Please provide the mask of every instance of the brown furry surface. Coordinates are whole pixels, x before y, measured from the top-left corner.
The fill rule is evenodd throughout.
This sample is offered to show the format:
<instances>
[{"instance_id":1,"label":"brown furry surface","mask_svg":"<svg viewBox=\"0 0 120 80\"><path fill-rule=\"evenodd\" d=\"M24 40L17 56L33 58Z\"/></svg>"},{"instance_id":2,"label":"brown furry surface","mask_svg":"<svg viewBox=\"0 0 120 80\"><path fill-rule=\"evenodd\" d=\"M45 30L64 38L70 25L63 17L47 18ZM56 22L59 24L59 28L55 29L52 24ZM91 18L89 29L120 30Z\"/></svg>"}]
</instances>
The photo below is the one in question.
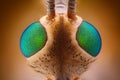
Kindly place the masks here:
<instances>
[{"instance_id":1,"label":"brown furry surface","mask_svg":"<svg viewBox=\"0 0 120 80\"><path fill-rule=\"evenodd\" d=\"M44 25L45 28L47 32L47 34L51 34L51 36L48 36L48 39L46 44L44 48L36 54L32 56L32 57L28 59L30 64L37 71L43 74L45 75L43 76L49 76L49 78L54 77L54 79L52 80L59 78L61 80L66 80L66 78L70 78L68 79L73 80L75 78L80 78L80 75L85 71L88 69L88 65L92 62L94 58L89 55L83 50L80 47L77 43L76 36L77 26L73 25L75 24L70 23L69 19L66 16L62 15L57 15L54 21L48 26Z\"/></svg>"}]
</instances>

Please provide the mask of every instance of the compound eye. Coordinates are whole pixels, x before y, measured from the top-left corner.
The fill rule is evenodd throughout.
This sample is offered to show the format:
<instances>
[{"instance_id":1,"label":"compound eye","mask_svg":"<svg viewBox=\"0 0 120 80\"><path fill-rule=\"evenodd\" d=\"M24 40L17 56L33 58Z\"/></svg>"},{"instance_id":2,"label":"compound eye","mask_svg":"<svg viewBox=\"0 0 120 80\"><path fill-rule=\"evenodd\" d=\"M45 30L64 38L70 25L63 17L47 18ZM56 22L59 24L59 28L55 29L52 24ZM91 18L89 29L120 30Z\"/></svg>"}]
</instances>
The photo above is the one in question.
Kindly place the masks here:
<instances>
[{"instance_id":1,"label":"compound eye","mask_svg":"<svg viewBox=\"0 0 120 80\"><path fill-rule=\"evenodd\" d=\"M102 44L100 34L99 33L95 27L91 24L85 21L82 21L81 25L78 27L77 34L76 35L77 41L81 48L82 48L89 54L94 57L98 55L100 51L101 47L101 42Z\"/></svg>"},{"instance_id":2,"label":"compound eye","mask_svg":"<svg viewBox=\"0 0 120 80\"><path fill-rule=\"evenodd\" d=\"M47 38L46 32L44 28L39 21L37 22L35 22L28 26L27 30L26 28L21 37L20 43L20 47L22 52L24 56L28 58L29 57L30 57L43 48L45 45Z\"/></svg>"}]
</instances>

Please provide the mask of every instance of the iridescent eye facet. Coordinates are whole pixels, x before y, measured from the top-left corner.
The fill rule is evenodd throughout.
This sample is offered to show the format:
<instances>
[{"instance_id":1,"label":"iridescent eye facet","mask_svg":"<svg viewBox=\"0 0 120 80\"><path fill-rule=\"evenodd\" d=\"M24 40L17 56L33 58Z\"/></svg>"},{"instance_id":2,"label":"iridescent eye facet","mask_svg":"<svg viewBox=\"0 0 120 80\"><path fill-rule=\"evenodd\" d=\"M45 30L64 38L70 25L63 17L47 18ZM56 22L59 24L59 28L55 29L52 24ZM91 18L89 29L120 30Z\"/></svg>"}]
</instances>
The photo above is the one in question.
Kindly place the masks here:
<instances>
[{"instance_id":1,"label":"iridescent eye facet","mask_svg":"<svg viewBox=\"0 0 120 80\"><path fill-rule=\"evenodd\" d=\"M78 27L78 30L76 36L78 43L82 49L83 48L86 52L89 52L87 53L94 57L97 56L100 51L101 47L101 38L98 31L97 30L94 26L89 23L85 21L82 21L81 25Z\"/></svg>"},{"instance_id":2,"label":"iridescent eye facet","mask_svg":"<svg viewBox=\"0 0 120 80\"><path fill-rule=\"evenodd\" d=\"M30 26L28 26L27 30L26 28L21 37L20 43L20 47L22 52L25 57L30 57L40 50L41 49L43 48L46 42L47 36L44 28L39 21L37 22L32 23Z\"/></svg>"}]
</instances>

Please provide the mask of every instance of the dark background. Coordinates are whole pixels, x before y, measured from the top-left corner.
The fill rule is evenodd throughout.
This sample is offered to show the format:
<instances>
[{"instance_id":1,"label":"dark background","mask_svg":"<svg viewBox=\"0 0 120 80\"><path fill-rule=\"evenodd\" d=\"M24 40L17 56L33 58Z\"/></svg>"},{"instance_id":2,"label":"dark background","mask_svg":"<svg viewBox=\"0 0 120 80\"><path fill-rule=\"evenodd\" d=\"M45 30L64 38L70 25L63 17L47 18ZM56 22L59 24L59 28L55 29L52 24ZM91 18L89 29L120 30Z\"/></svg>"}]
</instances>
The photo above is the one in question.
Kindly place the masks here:
<instances>
[{"instance_id":1,"label":"dark background","mask_svg":"<svg viewBox=\"0 0 120 80\"><path fill-rule=\"evenodd\" d=\"M41 80L41 77L39 73L37 73L29 67L28 68L27 61L25 58L21 53L19 46L20 37L22 33L27 26L33 22L38 20L43 16L46 14L46 8L45 8L43 0L0 0L0 80ZM103 44L102 45L102 49L95 64L91 67L90 71L86 74L89 79L87 80L98 80L98 79L94 79L95 76L99 77L102 74L106 75L109 78L104 80L120 80L120 27L120 1L118 0L78 0L77 5L77 14L83 18L85 20L86 20L96 26L96 27L99 31L101 35ZM104 79L99 79L101 80L103 80Z\"/></svg>"}]
</instances>

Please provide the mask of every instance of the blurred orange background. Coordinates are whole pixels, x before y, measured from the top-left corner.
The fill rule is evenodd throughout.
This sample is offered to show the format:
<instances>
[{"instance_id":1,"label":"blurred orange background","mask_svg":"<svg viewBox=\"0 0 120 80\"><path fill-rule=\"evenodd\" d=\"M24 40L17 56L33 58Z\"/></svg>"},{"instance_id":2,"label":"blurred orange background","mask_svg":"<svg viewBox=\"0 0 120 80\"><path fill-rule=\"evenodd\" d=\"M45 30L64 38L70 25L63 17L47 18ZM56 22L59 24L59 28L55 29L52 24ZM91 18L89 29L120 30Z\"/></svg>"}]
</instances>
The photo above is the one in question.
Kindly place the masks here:
<instances>
[{"instance_id":1,"label":"blurred orange background","mask_svg":"<svg viewBox=\"0 0 120 80\"><path fill-rule=\"evenodd\" d=\"M40 74L36 72L27 65L27 61L23 55L21 53L19 45L20 39L20 37L25 28L30 24L35 21L39 20L42 16L46 15L46 11L45 4L42 0L0 0L0 80L41 80L41 78ZM92 72L89 74L86 73L87 76L90 76L95 77L91 74L96 74L96 76L100 76L99 74L97 75L97 71L102 71L98 73L103 73L108 74L110 79L105 79L106 80L120 80L120 27L120 1L118 0L78 0L77 5L77 14L83 18L85 20L86 20L94 25L99 31L101 35L102 39L102 49L94 66L93 64L90 70ZM97 79L96 79L89 78L88 80L99 80ZM110 78L111 74L112 78ZM98 79L102 80L104 79Z\"/></svg>"}]
</instances>

